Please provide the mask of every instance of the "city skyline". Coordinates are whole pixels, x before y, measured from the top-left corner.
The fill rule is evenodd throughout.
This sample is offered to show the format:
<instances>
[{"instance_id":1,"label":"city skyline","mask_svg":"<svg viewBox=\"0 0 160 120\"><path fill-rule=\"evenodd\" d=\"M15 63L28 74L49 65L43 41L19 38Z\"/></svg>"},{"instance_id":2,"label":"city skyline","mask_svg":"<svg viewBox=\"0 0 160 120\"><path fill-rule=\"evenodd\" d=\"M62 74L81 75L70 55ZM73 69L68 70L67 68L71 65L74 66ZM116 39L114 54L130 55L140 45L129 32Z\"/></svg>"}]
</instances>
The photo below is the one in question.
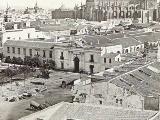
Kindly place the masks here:
<instances>
[{"instance_id":1,"label":"city skyline","mask_svg":"<svg viewBox=\"0 0 160 120\"><path fill-rule=\"evenodd\" d=\"M57 0L59 1L55 0L46 0L44 5L44 0L4 0L0 0L0 4L1 2L0 7L1 9L5 9L8 6L12 8L23 8L25 9L27 7L34 7L34 6L36 2L37 1L39 7L46 9L55 9L60 8L63 4L64 8L68 8L69 9L74 8L74 7L77 3L79 6L82 2L84 4L86 0Z\"/></svg>"}]
</instances>

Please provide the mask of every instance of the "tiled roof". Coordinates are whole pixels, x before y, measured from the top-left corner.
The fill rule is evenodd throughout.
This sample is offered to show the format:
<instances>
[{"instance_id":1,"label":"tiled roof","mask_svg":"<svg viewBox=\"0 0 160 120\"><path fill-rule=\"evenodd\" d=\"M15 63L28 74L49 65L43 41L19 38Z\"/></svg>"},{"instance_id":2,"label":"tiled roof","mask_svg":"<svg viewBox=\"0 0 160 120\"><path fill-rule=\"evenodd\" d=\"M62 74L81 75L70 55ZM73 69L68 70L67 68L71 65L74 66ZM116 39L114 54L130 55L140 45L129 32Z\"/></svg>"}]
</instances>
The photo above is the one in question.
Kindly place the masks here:
<instances>
[{"instance_id":1,"label":"tiled roof","mask_svg":"<svg viewBox=\"0 0 160 120\"><path fill-rule=\"evenodd\" d=\"M136 36L135 38L143 43L146 42L156 42L157 40L154 35L154 34L150 35L146 35Z\"/></svg>"},{"instance_id":2,"label":"tiled roof","mask_svg":"<svg viewBox=\"0 0 160 120\"><path fill-rule=\"evenodd\" d=\"M151 67L155 68L160 71L160 64L159 62L155 62L155 63L150 64L137 69L130 72L119 75L119 77L112 78L114 79L110 81L112 82L111 83L115 84L120 87L125 87L126 85L126 88L130 87L130 89L134 89L137 92L143 96L158 96L156 95L160 94L160 90L159 86L160 84L160 80L159 82L160 77L159 73L157 73L149 69L148 70L148 66L153 66Z\"/></svg>"},{"instance_id":3,"label":"tiled roof","mask_svg":"<svg viewBox=\"0 0 160 120\"><path fill-rule=\"evenodd\" d=\"M11 46L20 47L29 48L27 47L32 48L51 48L54 44L54 42L50 42L38 41L30 41L24 40L22 41L18 40L20 41L14 40L7 40L4 44L4 46Z\"/></svg>"},{"instance_id":4,"label":"tiled roof","mask_svg":"<svg viewBox=\"0 0 160 120\"><path fill-rule=\"evenodd\" d=\"M127 47L141 44L141 42L137 41L135 38L131 37L122 37L124 38L119 38L112 40L112 44L118 45L122 45L123 47Z\"/></svg>"},{"instance_id":5,"label":"tiled roof","mask_svg":"<svg viewBox=\"0 0 160 120\"><path fill-rule=\"evenodd\" d=\"M75 103L67 103L63 102L58 104L57 104L48 108L38 112L25 117L20 119L21 120L34 120L40 118L38 119L53 120L67 120L71 119L78 120L147 120L150 118L151 118L157 114L157 112L155 111L143 111L135 109L126 109L119 107L108 106L96 105L89 104Z\"/></svg>"},{"instance_id":6,"label":"tiled roof","mask_svg":"<svg viewBox=\"0 0 160 120\"><path fill-rule=\"evenodd\" d=\"M103 55L103 57L110 58L114 58L120 54L117 53L107 53Z\"/></svg>"},{"instance_id":7,"label":"tiled roof","mask_svg":"<svg viewBox=\"0 0 160 120\"><path fill-rule=\"evenodd\" d=\"M112 34L105 36L109 39L110 39L123 38L124 36L124 34L120 33L114 33L116 34Z\"/></svg>"},{"instance_id":8,"label":"tiled roof","mask_svg":"<svg viewBox=\"0 0 160 120\"><path fill-rule=\"evenodd\" d=\"M63 31L70 30L73 28L71 26L65 25L49 25L47 26L46 24L45 26L41 26L40 29L42 31L50 32L49 31L51 32L54 31Z\"/></svg>"},{"instance_id":9,"label":"tiled roof","mask_svg":"<svg viewBox=\"0 0 160 120\"><path fill-rule=\"evenodd\" d=\"M72 103L65 103L54 113L53 113L49 120L61 120L65 118L66 119L71 119L88 120L125 120L123 119L128 120L146 120L150 118L156 114L157 112L150 111L146 111L126 109L114 107L106 106L92 105L88 104Z\"/></svg>"},{"instance_id":10,"label":"tiled roof","mask_svg":"<svg viewBox=\"0 0 160 120\"><path fill-rule=\"evenodd\" d=\"M84 39L88 45L91 45L97 47L101 47L112 46L113 44L112 45L111 40L104 36L95 36L97 35L93 36L91 35L87 35L83 37L83 41Z\"/></svg>"}]
</instances>

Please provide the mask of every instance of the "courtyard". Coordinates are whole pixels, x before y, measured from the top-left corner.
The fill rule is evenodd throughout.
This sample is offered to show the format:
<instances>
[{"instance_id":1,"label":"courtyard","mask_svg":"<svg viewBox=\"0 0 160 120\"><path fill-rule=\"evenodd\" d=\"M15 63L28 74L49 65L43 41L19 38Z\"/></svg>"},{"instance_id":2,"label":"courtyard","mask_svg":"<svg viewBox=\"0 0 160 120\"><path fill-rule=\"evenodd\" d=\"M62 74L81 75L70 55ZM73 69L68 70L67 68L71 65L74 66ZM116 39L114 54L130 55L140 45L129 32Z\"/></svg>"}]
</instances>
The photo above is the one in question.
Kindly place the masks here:
<instances>
[{"instance_id":1,"label":"courtyard","mask_svg":"<svg viewBox=\"0 0 160 120\"><path fill-rule=\"evenodd\" d=\"M64 89L60 87L62 83L62 81L66 81L66 83L68 83L75 80L80 78L81 77L85 77L88 75L80 75L79 73L75 73L58 71L51 71L49 79L38 78L32 77L27 78L24 82L24 80L20 81L15 81L11 83L4 84L4 85L0 87L1 91L0 96L1 101L0 104L0 120L16 120L22 117L30 114L35 112L37 111L31 110L30 109L30 103L31 101L35 101L40 104L47 103L48 103L48 106L53 105L62 101L71 102L72 102L72 94L69 88ZM16 99L16 101L12 102L6 101L6 97L8 99L11 97L15 97L15 98L20 96L25 93L31 93L32 95L32 97L26 97L25 99L19 100L21 99ZM39 83L43 83L43 85L32 84L35 82Z\"/></svg>"}]
</instances>

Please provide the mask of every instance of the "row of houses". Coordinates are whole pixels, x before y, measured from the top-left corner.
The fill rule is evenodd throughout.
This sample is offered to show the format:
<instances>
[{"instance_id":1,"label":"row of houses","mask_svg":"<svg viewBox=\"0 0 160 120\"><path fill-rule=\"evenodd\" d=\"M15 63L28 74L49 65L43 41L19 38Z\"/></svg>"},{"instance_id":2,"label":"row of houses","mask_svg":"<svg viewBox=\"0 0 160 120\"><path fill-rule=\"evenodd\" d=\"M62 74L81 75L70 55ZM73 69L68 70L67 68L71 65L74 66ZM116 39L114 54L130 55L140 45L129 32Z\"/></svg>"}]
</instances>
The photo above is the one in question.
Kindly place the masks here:
<instances>
[{"instance_id":1,"label":"row of houses","mask_svg":"<svg viewBox=\"0 0 160 120\"><path fill-rule=\"evenodd\" d=\"M82 35L76 36L63 37L63 39L58 38L60 39L55 38L49 39L40 38L28 39L24 38L25 40L21 39L17 40L18 39L7 39L6 41L6 37L3 37L4 41L3 48L3 52L5 56L9 56L10 58L15 57L21 57L23 60L25 56L35 57L33 56L38 55L42 58L43 62L44 61L52 59L56 62L57 69L68 70L77 72L81 71L85 71L88 73L96 73L110 68L115 65L121 64L123 62L122 58L122 54L136 53L141 55L141 53L144 49L144 41L147 41L156 45L157 45L159 41L158 34L160 33L143 33L140 35L135 35L135 36L128 34L128 36L124 34L113 34L113 36ZM154 38L151 36L155 36Z\"/></svg>"},{"instance_id":2,"label":"row of houses","mask_svg":"<svg viewBox=\"0 0 160 120\"><path fill-rule=\"evenodd\" d=\"M83 103L88 103L96 105L110 105L119 107L135 109L148 110L159 110L159 103L160 105L159 99L159 95L160 91L159 86L159 78L160 66L159 62L157 62L145 63L145 60L137 61L136 61L125 64L118 67L113 68L88 77L88 79L80 79L74 82L73 92L75 96L74 102L78 102ZM82 94L86 96L82 96L82 95Z\"/></svg>"}]
</instances>

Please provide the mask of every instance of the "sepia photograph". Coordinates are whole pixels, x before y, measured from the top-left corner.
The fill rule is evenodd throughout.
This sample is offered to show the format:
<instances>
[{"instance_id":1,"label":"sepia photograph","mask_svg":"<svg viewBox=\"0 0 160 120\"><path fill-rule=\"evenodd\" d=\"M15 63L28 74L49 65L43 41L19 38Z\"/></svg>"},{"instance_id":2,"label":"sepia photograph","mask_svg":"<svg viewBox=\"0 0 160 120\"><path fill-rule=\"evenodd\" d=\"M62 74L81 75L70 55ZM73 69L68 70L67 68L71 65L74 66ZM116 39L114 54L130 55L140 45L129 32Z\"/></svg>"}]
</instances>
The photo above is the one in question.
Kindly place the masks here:
<instances>
[{"instance_id":1,"label":"sepia photograph","mask_svg":"<svg viewBox=\"0 0 160 120\"><path fill-rule=\"evenodd\" d=\"M160 0L0 0L0 120L160 120Z\"/></svg>"}]
</instances>

